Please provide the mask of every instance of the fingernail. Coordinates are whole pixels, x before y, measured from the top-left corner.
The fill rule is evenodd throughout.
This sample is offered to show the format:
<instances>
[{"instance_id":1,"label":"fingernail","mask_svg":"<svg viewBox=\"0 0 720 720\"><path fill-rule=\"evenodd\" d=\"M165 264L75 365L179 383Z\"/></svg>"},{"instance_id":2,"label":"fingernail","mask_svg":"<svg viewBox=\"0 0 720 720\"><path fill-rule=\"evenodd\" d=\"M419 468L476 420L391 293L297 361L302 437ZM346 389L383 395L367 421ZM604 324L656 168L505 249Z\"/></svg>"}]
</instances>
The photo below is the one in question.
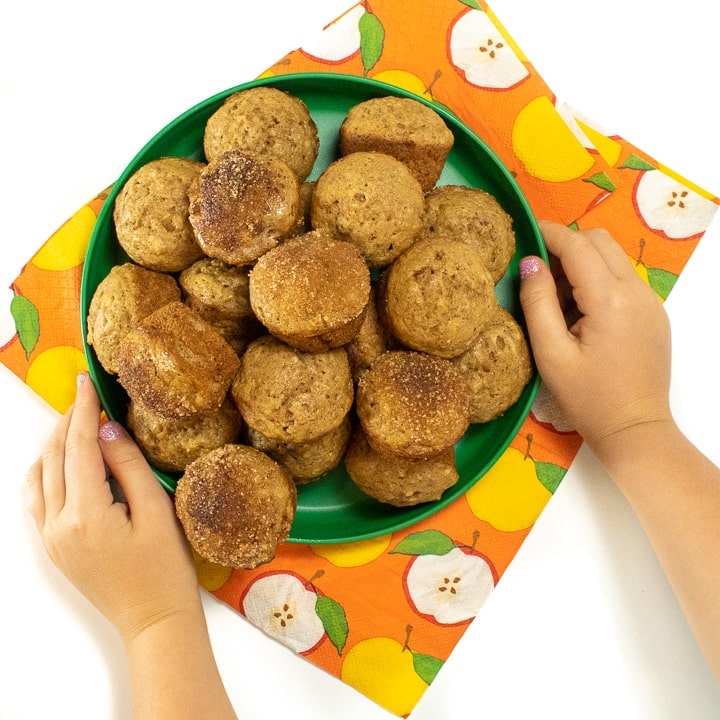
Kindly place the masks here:
<instances>
[{"instance_id":1,"label":"fingernail","mask_svg":"<svg viewBox=\"0 0 720 720\"><path fill-rule=\"evenodd\" d=\"M121 424L115 421L108 421L99 428L98 435L99 439L105 442L111 442L120 438L126 437L127 433Z\"/></svg>"},{"instance_id":2,"label":"fingernail","mask_svg":"<svg viewBox=\"0 0 720 720\"><path fill-rule=\"evenodd\" d=\"M88 376L88 375L87 371L81 371L77 376L77 384L78 388L84 384Z\"/></svg>"},{"instance_id":3,"label":"fingernail","mask_svg":"<svg viewBox=\"0 0 720 720\"><path fill-rule=\"evenodd\" d=\"M541 261L536 257L531 256L521 259L519 265L519 275L521 280L523 280L529 276L538 272L541 267Z\"/></svg>"}]
</instances>

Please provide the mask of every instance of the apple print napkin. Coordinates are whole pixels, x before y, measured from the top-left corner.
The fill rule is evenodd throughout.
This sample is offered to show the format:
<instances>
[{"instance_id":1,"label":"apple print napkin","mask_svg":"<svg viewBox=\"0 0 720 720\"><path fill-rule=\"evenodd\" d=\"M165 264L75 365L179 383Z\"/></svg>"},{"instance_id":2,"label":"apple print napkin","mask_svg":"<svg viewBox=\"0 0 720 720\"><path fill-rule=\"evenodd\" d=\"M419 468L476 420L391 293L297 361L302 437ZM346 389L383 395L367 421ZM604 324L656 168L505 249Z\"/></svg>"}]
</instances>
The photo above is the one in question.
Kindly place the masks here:
<instances>
[{"instance_id":1,"label":"apple print napkin","mask_svg":"<svg viewBox=\"0 0 720 720\"><path fill-rule=\"evenodd\" d=\"M196 559L201 585L268 634L400 717L409 715L505 571L566 472L582 442L558 411L542 385L532 411L506 451L481 481L439 513L404 530L345 545L283 545L272 562L252 571L234 571ZM264 76L317 70L365 76L401 86L450 109L488 143L516 178L536 215L580 228L604 226L620 241L642 277L665 299L711 221L720 201L615 134L609 133L556 98L495 15L481 0L375 0L356 4L300 48L279 59ZM12 286L11 314L17 331L0 348L0 360L56 409L63 412L74 397L76 372L85 367L79 320L79 292L85 250L106 193L102 192L73 215L28 262Z\"/></svg>"}]
</instances>

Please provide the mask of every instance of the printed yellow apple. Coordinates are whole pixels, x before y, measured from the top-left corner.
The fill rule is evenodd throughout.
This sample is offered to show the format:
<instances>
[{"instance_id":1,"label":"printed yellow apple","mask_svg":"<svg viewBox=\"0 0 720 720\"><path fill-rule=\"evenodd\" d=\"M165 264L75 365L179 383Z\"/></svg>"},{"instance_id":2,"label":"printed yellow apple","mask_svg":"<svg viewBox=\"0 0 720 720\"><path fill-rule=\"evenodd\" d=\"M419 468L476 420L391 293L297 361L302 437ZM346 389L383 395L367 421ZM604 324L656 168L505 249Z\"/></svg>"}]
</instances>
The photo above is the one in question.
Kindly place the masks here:
<instances>
[{"instance_id":1,"label":"printed yellow apple","mask_svg":"<svg viewBox=\"0 0 720 720\"><path fill-rule=\"evenodd\" d=\"M412 607L421 615L443 625L450 625L466 622L474 618L494 587L496 582L493 570L483 556L468 548L457 547L443 555L426 554L417 556L410 561L403 580L406 593Z\"/></svg>"},{"instance_id":2,"label":"printed yellow apple","mask_svg":"<svg viewBox=\"0 0 720 720\"><path fill-rule=\"evenodd\" d=\"M465 495L473 514L480 519L487 522L500 531L513 531L522 530L532 526L549 500L552 494L540 481L537 474L535 463L528 453L524 454L511 446L503 454L496 463Z\"/></svg>"},{"instance_id":3,"label":"printed yellow apple","mask_svg":"<svg viewBox=\"0 0 720 720\"><path fill-rule=\"evenodd\" d=\"M448 50L450 62L460 75L469 83L475 86L488 89L501 90L512 88L529 77L529 71L517 55L512 44L504 35L488 14L481 10L471 9L460 14L451 27L449 37Z\"/></svg>"},{"instance_id":4,"label":"printed yellow apple","mask_svg":"<svg viewBox=\"0 0 720 720\"><path fill-rule=\"evenodd\" d=\"M663 234L670 240L685 240L705 232L718 208L716 204L682 182L678 177L659 169L654 169L641 172L635 188L634 198L640 217L649 228Z\"/></svg>"},{"instance_id":5,"label":"printed yellow apple","mask_svg":"<svg viewBox=\"0 0 720 720\"><path fill-rule=\"evenodd\" d=\"M360 641L349 650L342 665L341 676L343 682L353 687L392 713L399 716L407 716L415 706L429 685L416 673L413 651L392 638L376 637Z\"/></svg>"},{"instance_id":6,"label":"printed yellow apple","mask_svg":"<svg viewBox=\"0 0 720 720\"><path fill-rule=\"evenodd\" d=\"M249 621L272 637L301 654L310 652L321 642L325 634L323 624L316 611L317 593L295 574L288 572L272 572L256 578L249 584L241 598L239 607L240 611Z\"/></svg>"}]
</instances>

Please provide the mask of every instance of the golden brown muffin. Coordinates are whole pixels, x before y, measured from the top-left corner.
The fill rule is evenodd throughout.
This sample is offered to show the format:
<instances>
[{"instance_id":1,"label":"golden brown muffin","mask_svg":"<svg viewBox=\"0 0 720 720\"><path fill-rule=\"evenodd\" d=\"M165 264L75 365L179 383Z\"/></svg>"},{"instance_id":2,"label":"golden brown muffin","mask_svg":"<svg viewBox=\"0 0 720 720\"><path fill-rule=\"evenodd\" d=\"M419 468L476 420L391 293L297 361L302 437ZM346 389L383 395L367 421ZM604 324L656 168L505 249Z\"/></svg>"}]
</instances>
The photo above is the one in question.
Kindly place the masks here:
<instances>
[{"instance_id":1,"label":"golden brown muffin","mask_svg":"<svg viewBox=\"0 0 720 720\"><path fill-rule=\"evenodd\" d=\"M371 366L375 359L388 350L394 348L396 344L385 324L381 322L378 313L378 299L377 284L372 284L366 312L360 329L356 337L346 344L345 348L350 364L353 379L356 383L362 374Z\"/></svg>"},{"instance_id":2,"label":"golden brown muffin","mask_svg":"<svg viewBox=\"0 0 720 720\"><path fill-rule=\"evenodd\" d=\"M385 314L393 335L405 345L411 348L446 358L451 358L465 351L471 346L497 306L493 282L480 251L475 247L461 241L440 237L430 237L418 241L399 258L388 271L383 296Z\"/></svg>"},{"instance_id":3,"label":"golden brown muffin","mask_svg":"<svg viewBox=\"0 0 720 720\"><path fill-rule=\"evenodd\" d=\"M238 356L221 336L193 310L180 301L167 304L147 317L121 341L118 357L118 379L132 400L158 414L171 419L186 419L196 414L217 410L224 400L240 364Z\"/></svg>"},{"instance_id":4,"label":"golden brown muffin","mask_svg":"<svg viewBox=\"0 0 720 720\"><path fill-rule=\"evenodd\" d=\"M175 497L177 515L193 548L201 557L226 567L251 569L272 559L278 546L288 537L297 507L297 491L288 471L263 453L248 446L229 444L204 454L186 467L185 472L178 482Z\"/></svg>"},{"instance_id":5,"label":"golden brown muffin","mask_svg":"<svg viewBox=\"0 0 720 720\"><path fill-rule=\"evenodd\" d=\"M492 319L483 329L471 348L451 361L464 376L470 391L470 419L472 423L485 423L501 415L518 400L523 390L532 378L533 368L528 344L521 328L513 316L499 305Z\"/></svg>"},{"instance_id":6,"label":"golden brown muffin","mask_svg":"<svg viewBox=\"0 0 720 720\"><path fill-rule=\"evenodd\" d=\"M512 219L502 208L495 197L480 189L454 185L439 186L427 194L425 199L426 207L421 236L442 236L461 240L479 247L495 284L503 277L515 253L516 245Z\"/></svg>"},{"instance_id":7,"label":"golden brown muffin","mask_svg":"<svg viewBox=\"0 0 720 720\"><path fill-rule=\"evenodd\" d=\"M346 470L351 479L363 492L381 502L400 507L405 507L438 500L444 491L456 483L459 477L456 467L454 449L450 448L427 460L412 460L377 453L370 445L362 428L358 426L354 433L344 459Z\"/></svg>"},{"instance_id":8,"label":"golden brown muffin","mask_svg":"<svg viewBox=\"0 0 720 720\"><path fill-rule=\"evenodd\" d=\"M265 336L251 342L241 359L241 367L232 385L232 395L246 423L271 440L297 444L316 439L338 427L352 406L354 390L347 356L343 348L337 348L321 353L307 353L291 347L272 336Z\"/></svg>"},{"instance_id":9,"label":"golden brown muffin","mask_svg":"<svg viewBox=\"0 0 720 720\"><path fill-rule=\"evenodd\" d=\"M273 247L296 226L301 211L298 182L294 174L284 162L274 157L255 156L235 149L219 156L209 164L187 190L190 201L189 218L199 245L206 255L220 259L230 264L242 265L249 264Z\"/></svg>"},{"instance_id":10,"label":"golden brown muffin","mask_svg":"<svg viewBox=\"0 0 720 720\"><path fill-rule=\"evenodd\" d=\"M347 415L337 428L316 439L303 443L295 444L278 442L271 440L252 428L247 429L250 445L264 452L285 467L291 474L296 484L307 484L316 480L337 466L341 462L350 438L351 428L350 420Z\"/></svg>"},{"instance_id":11,"label":"golden brown muffin","mask_svg":"<svg viewBox=\"0 0 720 720\"><path fill-rule=\"evenodd\" d=\"M313 228L323 231L332 236L356 245L370 266L386 266L415 241L421 228L424 209L424 200L421 186L403 163L388 155L371 152L357 152L341 158L332 163L318 179L312 199L311 220Z\"/></svg>"},{"instance_id":12,"label":"golden brown muffin","mask_svg":"<svg viewBox=\"0 0 720 720\"><path fill-rule=\"evenodd\" d=\"M319 352L343 345L356 336L362 323L370 292L370 273L367 265L355 246L315 231L286 241L260 258L250 272L249 289L250 303L256 316L273 335L294 347L310 352Z\"/></svg>"},{"instance_id":13,"label":"golden brown muffin","mask_svg":"<svg viewBox=\"0 0 720 720\"><path fill-rule=\"evenodd\" d=\"M317 128L304 102L300 99L276 88L260 86L244 90L231 95L207 121L204 138L204 148L207 159L212 161L228 150L239 149L254 154L272 156L283 160L292 170L301 182L310 175L317 157L319 146Z\"/></svg>"},{"instance_id":14,"label":"golden brown muffin","mask_svg":"<svg viewBox=\"0 0 720 720\"><path fill-rule=\"evenodd\" d=\"M87 323L87 343L93 347L102 367L110 374L117 374L118 368L117 356L119 344L123 337L142 320L157 309L170 302L180 300L180 289L174 278L170 275L153 271L132 263L113 266L108 274L98 285L89 304Z\"/></svg>"},{"instance_id":15,"label":"golden brown muffin","mask_svg":"<svg viewBox=\"0 0 720 720\"><path fill-rule=\"evenodd\" d=\"M304 234L312 230L311 219L311 213L312 197L315 189L316 181L307 181L300 184L299 189L300 204L301 210L297 224L290 232L288 237L293 237Z\"/></svg>"},{"instance_id":16,"label":"golden brown muffin","mask_svg":"<svg viewBox=\"0 0 720 720\"><path fill-rule=\"evenodd\" d=\"M117 195L113 213L118 242L134 262L150 269L163 272L175 272L180 271L202 256L203 252L197 243L188 218L188 189L204 168L204 164L184 158L166 157L144 164L131 176Z\"/></svg>"},{"instance_id":17,"label":"golden brown muffin","mask_svg":"<svg viewBox=\"0 0 720 720\"><path fill-rule=\"evenodd\" d=\"M430 190L440 177L447 157L454 143L454 136L439 114L417 100L391 96L368 99L356 105L350 109L340 128L340 150L345 155L360 151L375 151L394 156L408 166L425 191Z\"/></svg>"},{"instance_id":18,"label":"golden brown muffin","mask_svg":"<svg viewBox=\"0 0 720 720\"><path fill-rule=\"evenodd\" d=\"M360 378L356 395L356 409L362 427L372 447L381 454L395 455L408 459L428 459L446 451L462 436L469 426L469 403L468 388L461 374L450 361L418 352L398 350L388 352L380 356Z\"/></svg>"},{"instance_id":19,"label":"golden brown muffin","mask_svg":"<svg viewBox=\"0 0 720 720\"><path fill-rule=\"evenodd\" d=\"M128 427L147 460L157 469L168 472L183 471L187 465L204 453L229 443L234 443L239 440L242 427L242 421L238 411L231 399L226 399L220 408L182 420L174 420L166 418L132 401L129 403L127 419Z\"/></svg>"},{"instance_id":20,"label":"golden brown muffin","mask_svg":"<svg viewBox=\"0 0 720 720\"><path fill-rule=\"evenodd\" d=\"M249 271L247 267L230 265L216 258L203 258L192 265L180 274L179 281L187 305L198 312L231 346L239 355L250 342L266 331L252 312L249 296Z\"/></svg>"}]
</instances>

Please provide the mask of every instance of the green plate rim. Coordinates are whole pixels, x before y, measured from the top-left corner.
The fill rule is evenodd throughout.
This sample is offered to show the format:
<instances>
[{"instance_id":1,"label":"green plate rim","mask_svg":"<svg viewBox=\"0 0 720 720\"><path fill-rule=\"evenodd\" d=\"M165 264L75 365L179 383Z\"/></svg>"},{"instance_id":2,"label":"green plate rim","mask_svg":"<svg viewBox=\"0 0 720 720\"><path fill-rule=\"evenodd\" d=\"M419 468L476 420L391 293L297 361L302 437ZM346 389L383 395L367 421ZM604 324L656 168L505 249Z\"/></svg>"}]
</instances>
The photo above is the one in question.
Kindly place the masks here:
<instances>
[{"instance_id":1,"label":"green plate rim","mask_svg":"<svg viewBox=\"0 0 720 720\"><path fill-rule=\"evenodd\" d=\"M89 242L86 260L92 260L97 249L101 230L110 221L115 199L119 191L132 174L154 154L153 150L168 134L197 116L219 106L227 97L236 92L258 86L275 86L292 93L293 89L308 83L314 84L327 83L346 86L360 86L376 95L393 95L410 98L429 106L443 118L456 136L460 134L479 148L484 158L492 163L492 169L508 187L522 210L535 244L532 252L547 261L548 257L540 231L527 199L512 175L494 152L481 138L446 107L429 101L411 92L387 83L360 76L337 73L310 72L306 73L289 73L261 78L240 84L212 95L183 112L157 132L133 157L113 185L100 211ZM529 413L540 383L538 372L534 371L533 377L512 409L516 419L509 428L505 428L503 440L470 477L462 478L437 501L407 508L393 508L391 516L376 518L373 527L344 534L335 533L318 537L306 532L299 534L291 530L287 542L298 544L334 544L361 541L402 530L433 515L456 500L478 481L491 468L513 440ZM110 419L125 421L111 412L112 405L105 390L105 383L109 377L100 366L87 340L86 316L90 301L97 285L90 282L91 262L85 261L82 274L80 300L80 317L83 346L90 374L99 394L101 405ZM152 468L156 476L166 491L174 492L175 481L167 475ZM299 486L299 496L303 494L305 486Z\"/></svg>"}]
</instances>

